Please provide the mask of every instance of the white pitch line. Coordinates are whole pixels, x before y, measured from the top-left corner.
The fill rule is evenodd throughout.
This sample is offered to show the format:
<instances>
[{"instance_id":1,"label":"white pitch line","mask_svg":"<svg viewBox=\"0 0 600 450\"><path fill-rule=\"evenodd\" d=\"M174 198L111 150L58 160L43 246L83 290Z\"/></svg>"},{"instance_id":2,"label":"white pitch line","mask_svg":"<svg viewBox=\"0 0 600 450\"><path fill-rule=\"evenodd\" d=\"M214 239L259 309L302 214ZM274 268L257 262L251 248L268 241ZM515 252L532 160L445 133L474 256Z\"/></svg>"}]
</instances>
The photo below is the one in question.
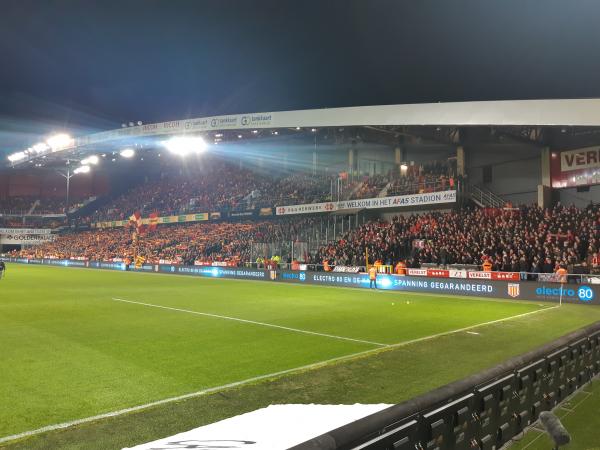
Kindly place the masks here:
<instances>
[{"instance_id":1,"label":"white pitch line","mask_svg":"<svg viewBox=\"0 0 600 450\"><path fill-rule=\"evenodd\" d=\"M397 348L447 335L459 333L471 329L523 317L536 313L558 308L559 305L553 307L541 309L505 318L482 323L459 329L389 345L379 348L371 349L293 368L254 377L220 386L204 389L199 391L168 398L98 415L43 427L0 438L0 444L9 441L20 439L47 432L66 428L108 418L120 416L129 413L144 410L152 407L205 395L223 390L237 387L271 378L278 377L285 375L320 368L335 363Z\"/></svg>"},{"instance_id":2,"label":"white pitch line","mask_svg":"<svg viewBox=\"0 0 600 450\"><path fill-rule=\"evenodd\" d=\"M541 312L548 311L560 307L560 304L552 307L540 309L517 315L507 317L473 325L462 328L439 333L394 344L389 345L384 349L391 349L405 346L411 344L425 341L449 335L460 333L480 327L495 324L514 319L523 317ZM380 349L370 350L373 351L382 350Z\"/></svg>"},{"instance_id":3,"label":"white pitch line","mask_svg":"<svg viewBox=\"0 0 600 450\"><path fill-rule=\"evenodd\" d=\"M300 329L267 323L233 317L184 309L165 306L117 298L112 298L112 300L122 302L169 310L220 319L235 321L239 322L268 327L299 333L313 335L335 339L355 342L383 347L390 345L376 342L329 334Z\"/></svg>"}]
</instances>

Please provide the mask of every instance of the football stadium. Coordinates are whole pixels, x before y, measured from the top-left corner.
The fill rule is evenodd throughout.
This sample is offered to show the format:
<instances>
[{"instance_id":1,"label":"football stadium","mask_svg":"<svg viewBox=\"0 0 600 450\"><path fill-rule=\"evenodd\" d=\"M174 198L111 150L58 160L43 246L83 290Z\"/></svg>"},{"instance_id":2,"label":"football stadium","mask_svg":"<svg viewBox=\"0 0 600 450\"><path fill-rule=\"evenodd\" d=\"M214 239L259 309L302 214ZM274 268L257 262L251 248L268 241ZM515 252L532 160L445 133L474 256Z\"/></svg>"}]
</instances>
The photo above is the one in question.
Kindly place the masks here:
<instances>
[{"instance_id":1,"label":"football stadium","mask_svg":"<svg viewBox=\"0 0 600 450\"><path fill-rule=\"evenodd\" d=\"M173 116L164 121L133 121L91 130L65 126L24 139L21 147L10 146L0 166L0 449L333 449L406 450L591 449L600 447L600 98L561 98L408 103L238 112Z\"/></svg>"}]
</instances>

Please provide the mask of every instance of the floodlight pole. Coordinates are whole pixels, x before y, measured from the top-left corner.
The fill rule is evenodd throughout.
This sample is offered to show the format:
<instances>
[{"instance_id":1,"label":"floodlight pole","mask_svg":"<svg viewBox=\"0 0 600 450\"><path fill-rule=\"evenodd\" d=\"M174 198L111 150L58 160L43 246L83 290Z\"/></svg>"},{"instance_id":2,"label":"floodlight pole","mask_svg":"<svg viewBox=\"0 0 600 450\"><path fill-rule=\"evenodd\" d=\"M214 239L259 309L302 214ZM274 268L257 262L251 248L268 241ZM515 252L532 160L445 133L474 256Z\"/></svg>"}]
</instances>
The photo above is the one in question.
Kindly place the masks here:
<instances>
[{"instance_id":1,"label":"floodlight pole","mask_svg":"<svg viewBox=\"0 0 600 450\"><path fill-rule=\"evenodd\" d=\"M66 199L65 214L68 214L70 199L70 180L71 178L70 167L67 167L66 182Z\"/></svg>"},{"instance_id":2,"label":"floodlight pole","mask_svg":"<svg viewBox=\"0 0 600 450\"><path fill-rule=\"evenodd\" d=\"M70 167L70 159L67 159L66 164L66 172L61 171L57 170L58 173L66 179L66 198L65 215L68 221L68 216L70 197L70 180L74 175L75 174L71 172Z\"/></svg>"}]
</instances>

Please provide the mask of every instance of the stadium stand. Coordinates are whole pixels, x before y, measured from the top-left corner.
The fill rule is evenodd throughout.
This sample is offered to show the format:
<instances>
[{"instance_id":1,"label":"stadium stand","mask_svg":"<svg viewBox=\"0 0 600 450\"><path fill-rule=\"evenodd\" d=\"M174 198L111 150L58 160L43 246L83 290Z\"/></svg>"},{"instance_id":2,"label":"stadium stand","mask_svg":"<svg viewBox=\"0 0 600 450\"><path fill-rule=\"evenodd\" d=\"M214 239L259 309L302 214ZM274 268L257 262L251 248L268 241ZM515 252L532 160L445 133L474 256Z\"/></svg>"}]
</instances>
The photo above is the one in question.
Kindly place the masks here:
<instances>
[{"instance_id":1,"label":"stadium stand","mask_svg":"<svg viewBox=\"0 0 600 450\"><path fill-rule=\"evenodd\" d=\"M330 191L330 177L319 175L315 176L299 173L277 178L225 163L213 161L204 168L184 173L176 169L162 171L157 179L151 179L121 195L107 206L93 215L93 220L119 220L127 218L133 211L140 210L143 214L156 211L163 215L179 214L212 210L225 210L248 209L263 206L274 206L287 203L307 202L326 199Z\"/></svg>"},{"instance_id":2,"label":"stadium stand","mask_svg":"<svg viewBox=\"0 0 600 450\"><path fill-rule=\"evenodd\" d=\"M591 204L587 209L560 206L550 209L523 206L515 209L466 209L445 213L429 213L395 217L390 221L372 220L342 235L334 241L322 247L313 255L303 254L304 261L340 265L364 266L366 253L372 261L379 260L389 265L395 265L398 261L407 260L409 267L419 268L422 264L440 266L459 264L481 266L485 260L490 260L493 271L540 273L553 273L558 265L564 265L571 274L600 273L598 253L600 249L600 206ZM138 252L150 262L165 260L185 264L194 264L196 260L233 261L237 264L254 262L250 254L250 243L292 241L296 240L319 220L311 217L250 222L226 222L163 226L141 238ZM132 255L132 231L127 228L88 231L63 235L53 242L37 248L21 251L20 256L112 260ZM414 246L415 241L421 242L422 246Z\"/></svg>"},{"instance_id":3,"label":"stadium stand","mask_svg":"<svg viewBox=\"0 0 600 450\"><path fill-rule=\"evenodd\" d=\"M306 218L301 220L283 219L285 220L230 223L226 222L168 226L162 227L144 237L134 237L131 228L118 228L71 233L60 236L55 241L36 248L32 248L19 252L23 257L76 258L110 261L134 256L132 241L139 238L138 254L144 257L147 262L154 263L161 261L192 265L197 261L229 261L234 264L249 261L251 242L276 242L284 240L296 240L312 223L314 219Z\"/></svg>"},{"instance_id":4,"label":"stadium stand","mask_svg":"<svg viewBox=\"0 0 600 450\"><path fill-rule=\"evenodd\" d=\"M330 201L337 198L335 184L339 175L318 174L314 175L302 172L286 173L275 175L267 174L218 161L211 161L200 168L183 171L179 168L167 168L158 175L124 193L93 214L93 221L122 220L138 209L143 215L156 211L161 215L171 215L219 210L236 210ZM393 186L394 195L419 192L430 192L448 188L450 184L447 174L441 175L437 172L428 172L428 167L443 167L439 165L415 166L409 175L396 177L391 174L381 175L365 176L353 181L344 178L339 198L359 199L377 197L388 184Z\"/></svg>"},{"instance_id":5,"label":"stadium stand","mask_svg":"<svg viewBox=\"0 0 600 450\"><path fill-rule=\"evenodd\" d=\"M32 206L36 199L32 197L11 196L4 199L0 199L0 212L5 213L17 213L22 214L27 213Z\"/></svg>"},{"instance_id":6,"label":"stadium stand","mask_svg":"<svg viewBox=\"0 0 600 450\"><path fill-rule=\"evenodd\" d=\"M419 267L424 263L444 266L450 264L466 264L481 265L485 259L490 258L494 270L512 272L552 273L557 264L564 264L571 273L597 271L599 266L594 259L598 253L600 241L599 229L600 209L595 205L582 210L576 208L559 206L546 210L536 207L522 207L518 209L469 209L448 213L430 213L421 215L397 216L391 222L371 221L354 230L348 232L335 242L328 245L319 251L318 259L344 265L365 265L365 251L375 260L379 259L392 266L401 259L409 259L411 267ZM424 242L422 248L412 247L414 239Z\"/></svg>"}]
</instances>

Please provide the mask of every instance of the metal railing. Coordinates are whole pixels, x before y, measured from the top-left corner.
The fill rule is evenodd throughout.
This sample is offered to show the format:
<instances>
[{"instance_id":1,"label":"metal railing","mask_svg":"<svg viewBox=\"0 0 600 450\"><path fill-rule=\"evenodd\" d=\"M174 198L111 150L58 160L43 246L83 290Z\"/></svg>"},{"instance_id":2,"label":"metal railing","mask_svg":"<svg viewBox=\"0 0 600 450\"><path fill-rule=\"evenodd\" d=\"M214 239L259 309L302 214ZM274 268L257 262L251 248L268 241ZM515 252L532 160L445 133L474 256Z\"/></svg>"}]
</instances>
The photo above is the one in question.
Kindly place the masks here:
<instances>
[{"instance_id":1,"label":"metal railing","mask_svg":"<svg viewBox=\"0 0 600 450\"><path fill-rule=\"evenodd\" d=\"M447 178L444 182L439 180L420 183L412 183L395 187L394 184L394 180L392 180L387 188L386 196L392 196L407 195L419 193L423 193L436 192L455 189L457 185L451 186Z\"/></svg>"},{"instance_id":2,"label":"metal railing","mask_svg":"<svg viewBox=\"0 0 600 450\"><path fill-rule=\"evenodd\" d=\"M475 185L469 185L468 190L470 198L481 207L503 208L506 204L506 201L496 194L489 190L479 186Z\"/></svg>"}]
</instances>

